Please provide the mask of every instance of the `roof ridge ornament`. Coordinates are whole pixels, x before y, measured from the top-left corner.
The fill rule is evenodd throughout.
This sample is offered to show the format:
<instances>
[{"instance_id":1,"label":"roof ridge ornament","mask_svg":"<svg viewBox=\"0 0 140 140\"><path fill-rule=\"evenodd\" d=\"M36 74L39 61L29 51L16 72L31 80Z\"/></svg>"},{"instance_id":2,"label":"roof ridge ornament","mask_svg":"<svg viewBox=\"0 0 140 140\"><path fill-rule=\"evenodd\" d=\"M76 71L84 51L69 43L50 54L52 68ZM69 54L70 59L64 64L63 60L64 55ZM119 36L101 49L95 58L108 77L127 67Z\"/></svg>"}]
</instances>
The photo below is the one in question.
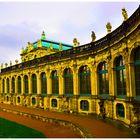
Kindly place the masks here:
<instances>
[{"instance_id":1,"label":"roof ridge ornament","mask_svg":"<svg viewBox=\"0 0 140 140\"><path fill-rule=\"evenodd\" d=\"M44 31L43 30L41 38L42 40L46 40L46 36Z\"/></svg>"},{"instance_id":2,"label":"roof ridge ornament","mask_svg":"<svg viewBox=\"0 0 140 140\"><path fill-rule=\"evenodd\" d=\"M124 8L122 8L122 14L125 22L127 20L128 18L127 10Z\"/></svg>"}]
</instances>

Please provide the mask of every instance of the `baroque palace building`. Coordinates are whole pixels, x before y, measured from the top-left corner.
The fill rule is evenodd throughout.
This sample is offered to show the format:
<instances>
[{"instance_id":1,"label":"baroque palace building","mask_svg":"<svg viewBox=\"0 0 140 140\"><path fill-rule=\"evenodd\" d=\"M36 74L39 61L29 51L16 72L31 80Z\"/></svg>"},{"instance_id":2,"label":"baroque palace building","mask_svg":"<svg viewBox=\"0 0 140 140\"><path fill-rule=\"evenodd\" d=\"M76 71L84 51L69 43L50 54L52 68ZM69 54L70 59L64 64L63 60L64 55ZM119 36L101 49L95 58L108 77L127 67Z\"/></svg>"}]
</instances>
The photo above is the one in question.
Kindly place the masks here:
<instances>
[{"instance_id":1,"label":"baroque palace building","mask_svg":"<svg viewBox=\"0 0 140 140\"><path fill-rule=\"evenodd\" d=\"M140 5L137 10L128 18L126 9L122 9L123 21L119 27L113 31L111 31L111 24L108 22L106 26L107 30L107 35L99 40L95 41L95 33L92 31L92 42L84 45L80 45L76 38L73 41L74 45L70 45L63 43L47 40L43 31L41 39L33 43L28 42L27 48L22 48L21 57L22 62L20 64L16 59L16 65L6 64L4 68L1 64L0 83L0 102L6 104L11 104L36 108L41 108L45 110L50 110L62 112L94 114L105 114L106 117L122 121L127 124L130 125L140 122Z\"/></svg>"}]
</instances>

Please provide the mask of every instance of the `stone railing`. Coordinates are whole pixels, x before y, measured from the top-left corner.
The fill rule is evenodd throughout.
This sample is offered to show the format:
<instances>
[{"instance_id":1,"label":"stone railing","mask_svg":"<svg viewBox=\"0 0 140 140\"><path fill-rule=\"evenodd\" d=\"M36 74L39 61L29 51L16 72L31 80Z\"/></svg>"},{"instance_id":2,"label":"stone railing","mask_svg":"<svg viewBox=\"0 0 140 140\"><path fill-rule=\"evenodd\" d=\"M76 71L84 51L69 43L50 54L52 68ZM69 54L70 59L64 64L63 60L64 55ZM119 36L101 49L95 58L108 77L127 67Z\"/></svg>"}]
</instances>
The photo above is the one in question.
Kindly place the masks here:
<instances>
[{"instance_id":1,"label":"stone railing","mask_svg":"<svg viewBox=\"0 0 140 140\"><path fill-rule=\"evenodd\" d=\"M80 124L76 124L69 121L63 120L52 118L42 116L29 113L25 112L21 112L16 110L14 110L3 108L0 107L0 111L2 111L15 114L16 115L18 115L26 117L33 119L39 120L47 123L51 123L55 125L58 125L67 127L72 128L75 132L80 134L83 138L92 138L94 137L85 130L85 129L80 126L78 125Z\"/></svg>"}]
</instances>

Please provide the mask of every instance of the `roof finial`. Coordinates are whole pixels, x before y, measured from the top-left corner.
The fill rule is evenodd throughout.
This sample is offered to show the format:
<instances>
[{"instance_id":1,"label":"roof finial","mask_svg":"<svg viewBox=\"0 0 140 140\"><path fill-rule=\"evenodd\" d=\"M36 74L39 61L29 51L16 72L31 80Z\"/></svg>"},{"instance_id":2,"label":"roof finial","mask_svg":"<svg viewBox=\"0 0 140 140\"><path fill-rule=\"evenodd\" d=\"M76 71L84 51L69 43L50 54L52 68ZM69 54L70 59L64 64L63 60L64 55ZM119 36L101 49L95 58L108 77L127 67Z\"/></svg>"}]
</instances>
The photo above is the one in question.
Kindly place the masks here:
<instances>
[{"instance_id":1,"label":"roof finial","mask_svg":"<svg viewBox=\"0 0 140 140\"><path fill-rule=\"evenodd\" d=\"M43 30L41 39L46 40L46 36L44 31Z\"/></svg>"}]
</instances>

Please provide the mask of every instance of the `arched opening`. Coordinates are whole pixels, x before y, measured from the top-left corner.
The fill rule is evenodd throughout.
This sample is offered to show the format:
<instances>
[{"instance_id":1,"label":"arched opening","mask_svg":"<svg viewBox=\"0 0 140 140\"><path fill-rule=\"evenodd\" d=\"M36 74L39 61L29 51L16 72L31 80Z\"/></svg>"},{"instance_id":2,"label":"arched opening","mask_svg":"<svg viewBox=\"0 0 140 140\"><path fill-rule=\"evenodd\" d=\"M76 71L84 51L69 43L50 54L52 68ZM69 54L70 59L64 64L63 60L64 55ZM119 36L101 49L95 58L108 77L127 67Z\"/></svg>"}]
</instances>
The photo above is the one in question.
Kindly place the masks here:
<instances>
[{"instance_id":1,"label":"arched opening","mask_svg":"<svg viewBox=\"0 0 140 140\"><path fill-rule=\"evenodd\" d=\"M7 78L7 92L9 95L9 78Z\"/></svg>"},{"instance_id":2,"label":"arched opening","mask_svg":"<svg viewBox=\"0 0 140 140\"><path fill-rule=\"evenodd\" d=\"M15 92L15 79L16 78L12 77L12 93L14 96Z\"/></svg>"},{"instance_id":3,"label":"arched opening","mask_svg":"<svg viewBox=\"0 0 140 140\"><path fill-rule=\"evenodd\" d=\"M33 96L32 101L32 105L35 105L36 104L36 100Z\"/></svg>"},{"instance_id":4,"label":"arched opening","mask_svg":"<svg viewBox=\"0 0 140 140\"><path fill-rule=\"evenodd\" d=\"M37 82L36 75L34 73L32 76L32 94L35 95L37 94Z\"/></svg>"},{"instance_id":5,"label":"arched opening","mask_svg":"<svg viewBox=\"0 0 140 140\"><path fill-rule=\"evenodd\" d=\"M22 77L18 76L18 94L21 94L21 78Z\"/></svg>"},{"instance_id":6,"label":"arched opening","mask_svg":"<svg viewBox=\"0 0 140 140\"><path fill-rule=\"evenodd\" d=\"M57 107L57 100L56 99L52 99L52 100L51 104L52 102L51 106L53 107Z\"/></svg>"},{"instance_id":7,"label":"arched opening","mask_svg":"<svg viewBox=\"0 0 140 140\"><path fill-rule=\"evenodd\" d=\"M106 62L104 61L105 62L101 62L98 66L98 76L99 90L99 96L105 97L109 95L109 85L108 70L108 66Z\"/></svg>"},{"instance_id":8,"label":"arched opening","mask_svg":"<svg viewBox=\"0 0 140 140\"><path fill-rule=\"evenodd\" d=\"M116 86L118 87L116 87L117 91L117 97L125 98L126 96L126 72L123 58L121 57L123 56L120 56L116 58L115 63L116 77L116 84L117 82Z\"/></svg>"},{"instance_id":9,"label":"arched opening","mask_svg":"<svg viewBox=\"0 0 140 140\"><path fill-rule=\"evenodd\" d=\"M17 97L17 102L20 103L20 97Z\"/></svg>"},{"instance_id":10,"label":"arched opening","mask_svg":"<svg viewBox=\"0 0 140 140\"><path fill-rule=\"evenodd\" d=\"M46 96L47 94L47 81L45 72L42 72L41 75L41 90L42 96Z\"/></svg>"},{"instance_id":11,"label":"arched opening","mask_svg":"<svg viewBox=\"0 0 140 140\"><path fill-rule=\"evenodd\" d=\"M24 77L24 90L26 97L28 94L28 76L26 74Z\"/></svg>"},{"instance_id":12,"label":"arched opening","mask_svg":"<svg viewBox=\"0 0 140 140\"><path fill-rule=\"evenodd\" d=\"M135 49L134 54L134 66L135 80L135 89L136 97L140 98L140 46L139 46Z\"/></svg>"},{"instance_id":13,"label":"arched opening","mask_svg":"<svg viewBox=\"0 0 140 140\"><path fill-rule=\"evenodd\" d=\"M89 102L86 100L81 100L80 103L80 109L83 111L89 111Z\"/></svg>"},{"instance_id":14,"label":"arched opening","mask_svg":"<svg viewBox=\"0 0 140 140\"><path fill-rule=\"evenodd\" d=\"M56 71L52 71L51 75L52 81L52 95L58 95L59 93L59 88L58 75L57 71L55 70Z\"/></svg>"},{"instance_id":15,"label":"arched opening","mask_svg":"<svg viewBox=\"0 0 140 140\"><path fill-rule=\"evenodd\" d=\"M79 70L79 75L78 73L79 77L79 81L80 95L85 96L87 96L91 95L91 85L90 70L89 68L86 64L85 66L81 66Z\"/></svg>"},{"instance_id":16,"label":"arched opening","mask_svg":"<svg viewBox=\"0 0 140 140\"><path fill-rule=\"evenodd\" d=\"M64 70L64 92L65 96L72 96L73 94L73 74L70 68L68 68Z\"/></svg>"},{"instance_id":17,"label":"arched opening","mask_svg":"<svg viewBox=\"0 0 140 140\"><path fill-rule=\"evenodd\" d=\"M116 113L118 117L124 118L125 116L125 114L124 105L120 103L117 103L116 106Z\"/></svg>"}]
</instances>

